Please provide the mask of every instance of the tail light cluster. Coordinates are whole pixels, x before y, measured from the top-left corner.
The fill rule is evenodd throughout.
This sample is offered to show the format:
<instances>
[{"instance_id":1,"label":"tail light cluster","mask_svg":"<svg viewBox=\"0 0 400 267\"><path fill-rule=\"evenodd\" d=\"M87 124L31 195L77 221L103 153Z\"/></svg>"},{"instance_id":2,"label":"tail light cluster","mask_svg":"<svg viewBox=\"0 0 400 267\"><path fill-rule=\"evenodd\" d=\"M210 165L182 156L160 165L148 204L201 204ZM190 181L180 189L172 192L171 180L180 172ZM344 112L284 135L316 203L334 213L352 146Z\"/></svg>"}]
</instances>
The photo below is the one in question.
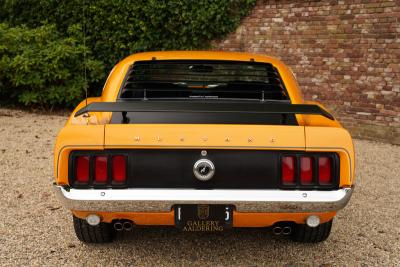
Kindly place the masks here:
<instances>
[{"instance_id":1,"label":"tail light cluster","mask_svg":"<svg viewBox=\"0 0 400 267\"><path fill-rule=\"evenodd\" d=\"M134 158L140 158L141 152L130 150L113 150L95 151L84 150L80 151L74 151L70 154L69 161L69 183L72 188L118 188L155 186L153 185L166 184L162 177L163 173L169 173L158 169L158 166L165 167L156 157L148 160L154 161L154 167L161 178L148 178L146 174L149 170L152 171L153 164L144 164L139 162ZM340 164L339 157L336 153L311 153L283 151L271 151L270 153L276 153L267 167L268 172L264 172L274 176L262 176L253 179L266 179L265 188L297 189L312 190L330 190L338 188L339 184L339 168ZM192 172L184 173L187 180L178 182L179 186L183 181L187 187L191 188L190 179ZM243 179L243 185L238 188L247 188L248 184L248 179ZM232 172L226 172L230 179L240 179L236 177L232 177ZM186 163L190 166L194 163L190 160ZM225 177L220 176L213 179L222 179ZM181 171L177 169L177 174ZM229 184L225 186L229 189Z\"/></svg>"},{"instance_id":2,"label":"tail light cluster","mask_svg":"<svg viewBox=\"0 0 400 267\"><path fill-rule=\"evenodd\" d=\"M75 154L70 157L70 179L70 185L77 187L106 187L110 186L114 187L125 186L127 179L127 155L119 154L102 154L98 153L90 154Z\"/></svg>"},{"instance_id":3,"label":"tail light cluster","mask_svg":"<svg viewBox=\"0 0 400 267\"><path fill-rule=\"evenodd\" d=\"M339 159L337 155L332 153L314 154L313 153L307 154L298 154L294 153L292 154L283 154L281 158L281 186L284 188L298 188L302 189L313 188L325 188L329 189L338 186L338 180Z\"/></svg>"}]
</instances>

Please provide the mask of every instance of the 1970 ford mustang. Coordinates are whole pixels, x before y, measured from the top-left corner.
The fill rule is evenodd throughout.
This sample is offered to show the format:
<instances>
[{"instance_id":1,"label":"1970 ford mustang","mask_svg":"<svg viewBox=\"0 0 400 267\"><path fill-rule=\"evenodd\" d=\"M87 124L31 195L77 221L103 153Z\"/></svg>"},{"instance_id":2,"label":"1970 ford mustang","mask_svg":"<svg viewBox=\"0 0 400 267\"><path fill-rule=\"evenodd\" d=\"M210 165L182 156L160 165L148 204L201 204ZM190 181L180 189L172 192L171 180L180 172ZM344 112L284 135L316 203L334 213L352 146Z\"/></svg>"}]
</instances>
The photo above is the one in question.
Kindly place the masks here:
<instances>
[{"instance_id":1,"label":"1970 ford mustang","mask_svg":"<svg viewBox=\"0 0 400 267\"><path fill-rule=\"evenodd\" d=\"M287 236L298 242L321 242L329 236L334 215L347 204L353 191L355 158L351 136L321 104L303 100L296 80L289 68L275 58L253 54L222 52L154 52L135 54L126 58L115 66L106 82L101 96L89 98L78 105L57 138L54 156L55 190L63 205L72 211L74 227L78 238L85 242L108 242L113 240L117 231L128 231L137 226L155 225L174 226L185 231L221 231L234 227L271 227L273 234Z\"/></svg>"}]
</instances>

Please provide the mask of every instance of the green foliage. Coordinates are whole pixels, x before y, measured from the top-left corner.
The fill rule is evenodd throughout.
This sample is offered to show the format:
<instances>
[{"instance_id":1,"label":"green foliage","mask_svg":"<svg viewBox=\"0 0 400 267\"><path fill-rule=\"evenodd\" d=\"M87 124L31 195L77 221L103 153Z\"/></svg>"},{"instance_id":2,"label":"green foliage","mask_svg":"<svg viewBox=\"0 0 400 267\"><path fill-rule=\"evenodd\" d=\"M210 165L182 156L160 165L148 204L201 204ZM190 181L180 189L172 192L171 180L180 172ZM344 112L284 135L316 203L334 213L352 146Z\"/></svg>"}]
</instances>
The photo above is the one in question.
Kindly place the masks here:
<instances>
[{"instance_id":1,"label":"green foliage","mask_svg":"<svg viewBox=\"0 0 400 267\"><path fill-rule=\"evenodd\" d=\"M56 105L70 106L76 104L84 95L84 66L82 61L84 50L83 45L78 43L74 37L61 37L56 30L54 25L43 26L33 29L29 29L23 26L19 27L10 28L5 24L0 24L0 95L2 100L8 102L17 102L27 105L51 106ZM99 81L103 77L104 73L102 62L94 60L88 50L87 53L87 74L89 82Z\"/></svg>"},{"instance_id":2,"label":"green foliage","mask_svg":"<svg viewBox=\"0 0 400 267\"><path fill-rule=\"evenodd\" d=\"M130 54L141 51L172 50L182 50L209 49L210 41L222 37L236 28L241 18L255 5L255 0L138 0L98 0L94 1L72 0L65 1L53 0L4 0L0 4L0 22L5 22L13 27L21 25L25 25L30 28L36 28L48 24L55 25L56 29L51 28L52 33L58 32L58 42L53 36L50 43L55 42L64 45L70 45L73 37L73 48L81 47L82 39L82 30L77 26L85 24L86 44L96 60L102 62L106 74L119 60ZM70 74L81 75L75 67L70 69L73 64L65 67L57 64ZM66 49L66 53L70 53L74 63L82 53L76 52L72 53L71 49ZM100 89L99 83L90 83L92 90L96 86ZM81 65L84 60L81 56ZM52 58L56 60L54 53ZM29 46L24 47L29 50Z\"/></svg>"}]
</instances>

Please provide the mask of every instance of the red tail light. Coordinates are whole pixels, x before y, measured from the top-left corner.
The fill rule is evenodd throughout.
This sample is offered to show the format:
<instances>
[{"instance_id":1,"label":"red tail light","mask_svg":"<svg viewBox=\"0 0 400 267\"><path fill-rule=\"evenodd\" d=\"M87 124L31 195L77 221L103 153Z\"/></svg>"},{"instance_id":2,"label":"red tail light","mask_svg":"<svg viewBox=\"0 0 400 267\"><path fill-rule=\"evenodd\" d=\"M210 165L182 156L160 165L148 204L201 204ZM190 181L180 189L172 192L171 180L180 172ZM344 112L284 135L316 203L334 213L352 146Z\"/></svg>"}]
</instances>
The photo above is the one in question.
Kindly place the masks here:
<instances>
[{"instance_id":1,"label":"red tail light","mask_svg":"<svg viewBox=\"0 0 400 267\"><path fill-rule=\"evenodd\" d=\"M285 184L294 184L295 182L295 157L291 156L286 156L282 158L282 171L281 169L282 177L282 183Z\"/></svg>"},{"instance_id":2,"label":"red tail light","mask_svg":"<svg viewBox=\"0 0 400 267\"><path fill-rule=\"evenodd\" d=\"M107 171L107 157L105 156L96 156L95 159L95 182L100 183L106 183L107 181L108 176Z\"/></svg>"},{"instance_id":3,"label":"red tail light","mask_svg":"<svg viewBox=\"0 0 400 267\"><path fill-rule=\"evenodd\" d=\"M332 160L330 157L319 157L318 163L319 165L319 183L323 185L326 184L331 184L332 182L332 174L331 170Z\"/></svg>"},{"instance_id":4,"label":"red tail light","mask_svg":"<svg viewBox=\"0 0 400 267\"><path fill-rule=\"evenodd\" d=\"M77 156L75 159L75 171L76 181L82 183L88 183L89 181L89 156Z\"/></svg>"},{"instance_id":5,"label":"red tail light","mask_svg":"<svg viewBox=\"0 0 400 267\"><path fill-rule=\"evenodd\" d=\"M126 157L121 155L117 155L112 157L112 165L113 177L113 181L117 183L122 183L126 181Z\"/></svg>"},{"instance_id":6,"label":"red tail light","mask_svg":"<svg viewBox=\"0 0 400 267\"><path fill-rule=\"evenodd\" d=\"M316 189L320 188L327 189L331 189L338 188L340 179L339 174L340 166L339 157L334 153L311 153L305 152L301 153L291 152L294 154L285 153L281 161L281 187L289 189Z\"/></svg>"},{"instance_id":7,"label":"red tail light","mask_svg":"<svg viewBox=\"0 0 400 267\"><path fill-rule=\"evenodd\" d=\"M313 162L311 157L301 157L300 160L300 178L301 184L310 184L314 181L312 181L313 177Z\"/></svg>"}]
</instances>

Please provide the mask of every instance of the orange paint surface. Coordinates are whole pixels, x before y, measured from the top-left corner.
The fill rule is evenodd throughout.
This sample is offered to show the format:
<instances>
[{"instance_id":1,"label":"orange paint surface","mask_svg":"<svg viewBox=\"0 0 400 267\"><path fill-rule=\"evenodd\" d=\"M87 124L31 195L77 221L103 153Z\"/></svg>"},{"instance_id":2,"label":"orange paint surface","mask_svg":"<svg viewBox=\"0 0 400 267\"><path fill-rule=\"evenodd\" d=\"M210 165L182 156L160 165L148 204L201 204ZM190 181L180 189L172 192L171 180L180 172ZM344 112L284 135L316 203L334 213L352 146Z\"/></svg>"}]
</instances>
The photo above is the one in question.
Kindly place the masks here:
<instances>
[{"instance_id":1,"label":"orange paint surface","mask_svg":"<svg viewBox=\"0 0 400 267\"><path fill-rule=\"evenodd\" d=\"M68 162L70 151L77 150L131 149L139 148L144 149L177 149L198 148L279 150L294 150L318 152L337 152L340 159L340 186L349 186L355 183L354 178L355 158L353 145L351 137L338 121L333 121L321 116L311 115L296 115L299 125L295 126L267 125L228 125L186 124L182 125L166 124L144 124L136 125L108 124L112 114L108 112L91 112L89 117L80 116L74 117L75 112L84 107L86 101L82 101L76 108L64 127L60 132L55 145L54 155L54 174L57 185L68 185ZM185 60L189 59L247 61L263 62L272 64L279 71L292 103L297 104L307 103L316 104L324 108L321 104L303 100L298 83L289 68L276 58L260 55L231 52L203 51L172 51L168 52L151 52L135 54L126 58L117 64L111 72L104 87L101 97L88 98L87 102L115 102L120 88L130 67L135 61L148 60ZM293 221L297 223L304 223L306 219L311 213L244 213L234 212L234 227L261 227L270 226L279 221ZM115 212L98 212L104 222L109 222L116 219L129 219L140 225L174 225L174 215L172 211L167 213ZM334 211L329 213L312 213L321 217L321 222L325 222L336 216ZM74 216L84 218L90 213L82 211L73 211ZM230 143L225 142L227 132L230 136ZM163 136L162 144L157 140L157 136ZM135 142L135 136L141 137L139 142ZM207 135L207 143L203 140ZM185 142L181 141L183 135ZM252 141L249 143L249 135Z\"/></svg>"}]
</instances>

